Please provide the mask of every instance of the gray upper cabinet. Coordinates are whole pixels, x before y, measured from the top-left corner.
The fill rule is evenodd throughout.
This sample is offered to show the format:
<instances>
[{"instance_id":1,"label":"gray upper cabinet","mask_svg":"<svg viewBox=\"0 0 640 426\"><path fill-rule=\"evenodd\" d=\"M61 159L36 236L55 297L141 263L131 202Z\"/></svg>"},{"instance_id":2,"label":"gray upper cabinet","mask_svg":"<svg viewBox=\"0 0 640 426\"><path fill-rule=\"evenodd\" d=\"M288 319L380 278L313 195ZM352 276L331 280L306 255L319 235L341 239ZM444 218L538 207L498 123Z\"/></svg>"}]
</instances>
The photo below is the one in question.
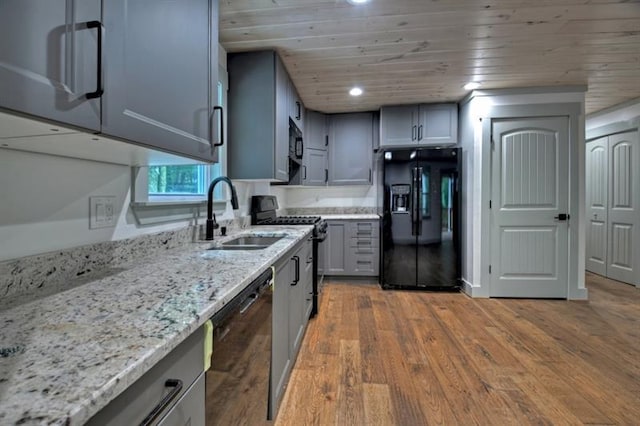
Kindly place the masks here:
<instances>
[{"instance_id":1,"label":"gray upper cabinet","mask_svg":"<svg viewBox=\"0 0 640 426\"><path fill-rule=\"evenodd\" d=\"M305 108L295 86L292 81L288 78L288 98L289 116L293 123L297 126L300 131L304 133L305 127Z\"/></svg>"},{"instance_id":2,"label":"gray upper cabinet","mask_svg":"<svg viewBox=\"0 0 640 426\"><path fill-rule=\"evenodd\" d=\"M261 51L244 53L230 54L228 58L229 85L228 174L233 179L266 179L284 182L289 182L288 160L289 143L288 75L275 51Z\"/></svg>"},{"instance_id":3,"label":"gray upper cabinet","mask_svg":"<svg viewBox=\"0 0 640 426\"><path fill-rule=\"evenodd\" d=\"M404 105L402 106L396 106L382 107L380 116L380 143L381 147L409 146L417 144L417 125L415 122L417 119L418 109L418 105Z\"/></svg>"},{"instance_id":4,"label":"gray upper cabinet","mask_svg":"<svg viewBox=\"0 0 640 426\"><path fill-rule=\"evenodd\" d=\"M420 105L419 112L420 116L418 134L419 144L424 145L436 145L455 144L459 141L457 136L458 128L458 115L457 104L429 104L425 105Z\"/></svg>"},{"instance_id":5,"label":"gray upper cabinet","mask_svg":"<svg viewBox=\"0 0 640 426\"><path fill-rule=\"evenodd\" d=\"M0 107L86 129L140 145L204 161L215 161L222 114L215 106L217 98L218 48L218 0L191 0L158 2L151 0L130 1L120 0L7 0L0 2L0 37L13 42L0 43Z\"/></svg>"},{"instance_id":6,"label":"gray upper cabinet","mask_svg":"<svg viewBox=\"0 0 640 426\"><path fill-rule=\"evenodd\" d=\"M100 99L96 97L91 98L91 93L97 94L98 59L99 55L98 37L99 25L88 24L101 22L101 0L72 1L66 0L1 0L0 5L0 48L0 107L89 129L96 132L100 131Z\"/></svg>"},{"instance_id":7,"label":"gray upper cabinet","mask_svg":"<svg viewBox=\"0 0 640 426\"><path fill-rule=\"evenodd\" d=\"M328 174L328 152L325 150L321 150L310 148L305 148L303 159L303 177L302 184L306 186L323 186L327 184Z\"/></svg>"},{"instance_id":8,"label":"gray upper cabinet","mask_svg":"<svg viewBox=\"0 0 640 426\"><path fill-rule=\"evenodd\" d=\"M213 146L218 140L219 111L214 115L214 107L217 101L218 45L217 25L211 29L209 22L218 23L217 0L187 0L179 2L158 2L154 0L124 1L116 0L103 2L104 23L107 35L104 46L105 61L102 133L135 141L168 151L177 152L199 159L214 160L216 151Z\"/></svg>"},{"instance_id":9,"label":"gray upper cabinet","mask_svg":"<svg viewBox=\"0 0 640 426\"><path fill-rule=\"evenodd\" d=\"M324 114L309 110L307 110L305 123L304 140L303 168L302 185L309 186L323 186L327 184L328 176L328 139L327 116Z\"/></svg>"},{"instance_id":10,"label":"gray upper cabinet","mask_svg":"<svg viewBox=\"0 0 640 426\"><path fill-rule=\"evenodd\" d=\"M335 114L329 116L329 185L370 185L372 181L373 143L373 113L350 113L348 114Z\"/></svg>"},{"instance_id":11,"label":"gray upper cabinet","mask_svg":"<svg viewBox=\"0 0 640 426\"><path fill-rule=\"evenodd\" d=\"M328 146L328 139L327 116L324 114L311 110L307 110L305 123L304 140L305 148L310 148L320 150L326 150Z\"/></svg>"},{"instance_id":12,"label":"gray upper cabinet","mask_svg":"<svg viewBox=\"0 0 640 426\"><path fill-rule=\"evenodd\" d=\"M434 145L448 145L457 143L457 135L458 119L457 104L424 104L420 105L409 105L382 107L380 114L380 148L427 146Z\"/></svg>"}]
</instances>

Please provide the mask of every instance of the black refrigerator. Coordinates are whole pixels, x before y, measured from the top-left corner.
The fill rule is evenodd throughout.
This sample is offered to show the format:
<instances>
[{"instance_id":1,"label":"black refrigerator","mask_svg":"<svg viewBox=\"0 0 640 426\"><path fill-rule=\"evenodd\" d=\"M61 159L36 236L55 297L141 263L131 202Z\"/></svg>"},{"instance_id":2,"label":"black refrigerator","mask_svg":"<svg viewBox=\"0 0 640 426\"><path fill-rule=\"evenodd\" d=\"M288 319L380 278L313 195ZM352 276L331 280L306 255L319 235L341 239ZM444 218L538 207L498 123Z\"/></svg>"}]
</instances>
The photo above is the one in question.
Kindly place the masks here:
<instances>
[{"instance_id":1,"label":"black refrigerator","mask_svg":"<svg viewBox=\"0 0 640 426\"><path fill-rule=\"evenodd\" d=\"M458 290L461 283L461 189L462 153L460 148L418 148L383 152L384 193L382 211L382 263L381 284L384 289Z\"/></svg>"}]
</instances>

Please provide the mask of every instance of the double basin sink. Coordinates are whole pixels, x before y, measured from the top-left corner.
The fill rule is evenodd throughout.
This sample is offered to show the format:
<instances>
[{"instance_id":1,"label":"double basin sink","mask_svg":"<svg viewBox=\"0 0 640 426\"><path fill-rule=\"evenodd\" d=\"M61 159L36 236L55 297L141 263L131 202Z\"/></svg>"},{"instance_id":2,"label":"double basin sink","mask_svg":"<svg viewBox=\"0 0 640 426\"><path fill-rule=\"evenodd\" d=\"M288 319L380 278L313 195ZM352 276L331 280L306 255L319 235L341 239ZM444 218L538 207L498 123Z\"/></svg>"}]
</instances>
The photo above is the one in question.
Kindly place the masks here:
<instances>
[{"instance_id":1,"label":"double basin sink","mask_svg":"<svg viewBox=\"0 0 640 426\"><path fill-rule=\"evenodd\" d=\"M219 245L211 247L207 250L261 250L267 248L284 237L280 236L269 236L251 235L249 236L240 236L222 243Z\"/></svg>"}]
</instances>

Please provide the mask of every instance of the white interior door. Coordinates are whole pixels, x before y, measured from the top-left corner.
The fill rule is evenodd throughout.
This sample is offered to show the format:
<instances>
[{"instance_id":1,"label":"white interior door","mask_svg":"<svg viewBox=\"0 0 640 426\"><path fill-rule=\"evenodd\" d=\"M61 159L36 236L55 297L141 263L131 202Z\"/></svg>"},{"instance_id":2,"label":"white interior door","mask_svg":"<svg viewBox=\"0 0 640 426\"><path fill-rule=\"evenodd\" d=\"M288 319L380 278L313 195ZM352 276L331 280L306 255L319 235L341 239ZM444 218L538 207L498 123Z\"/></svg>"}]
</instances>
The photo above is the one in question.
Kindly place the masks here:
<instances>
[{"instance_id":1,"label":"white interior door","mask_svg":"<svg viewBox=\"0 0 640 426\"><path fill-rule=\"evenodd\" d=\"M640 234L638 227L640 223L640 174L637 169L640 165L640 152L637 132L628 132L609 136L609 183L610 199L608 215L609 223L608 236L607 277L633 284L640 284L639 264Z\"/></svg>"},{"instance_id":2,"label":"white interior door","mask_svg":"<svg viewBox=\"0 0 640 426\"><path fill-rule=\"evenodd\" d=\"M608 202L608 136L591 142L587 143L586 164L586 179L587 223L586 270L606 276L607 264L607 224Z\"/></svg>"},{"instance_id":3,"label":"white interior door","mask_svg":"<svg viewBox=\"0 0 640 426\"><path fill-rule=\"evenodd\" d=\"M492 125L493 144L492 161L492 210L491 297L567 298L568 289L568 216L564 221L561 215L568 215L569 164L568 159L568 117L551 117L547 118L528 118L508 120L493 120Z\"/></svg>"}]
</instances>

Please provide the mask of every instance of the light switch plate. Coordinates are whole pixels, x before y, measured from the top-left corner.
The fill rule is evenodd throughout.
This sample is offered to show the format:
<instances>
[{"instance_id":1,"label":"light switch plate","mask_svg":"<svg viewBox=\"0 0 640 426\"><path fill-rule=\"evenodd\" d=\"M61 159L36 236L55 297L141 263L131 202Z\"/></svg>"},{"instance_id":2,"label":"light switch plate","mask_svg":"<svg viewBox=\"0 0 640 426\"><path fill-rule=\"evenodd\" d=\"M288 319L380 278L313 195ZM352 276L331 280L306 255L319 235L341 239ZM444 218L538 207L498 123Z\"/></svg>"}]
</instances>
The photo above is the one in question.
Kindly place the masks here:
<instances>
[{"instance_id":1,"label":"light switch plate","mask_svg":"<svg viewBox=\"0 0 640 426\"><path fill-rule=\"evenodd\" d=\"M90 221L89 228L93 229L111 227L115 227L116 223L115 202L116 196L95 196L93 197L89 197L90 203Z\"/></svg>"}]
</instances>

